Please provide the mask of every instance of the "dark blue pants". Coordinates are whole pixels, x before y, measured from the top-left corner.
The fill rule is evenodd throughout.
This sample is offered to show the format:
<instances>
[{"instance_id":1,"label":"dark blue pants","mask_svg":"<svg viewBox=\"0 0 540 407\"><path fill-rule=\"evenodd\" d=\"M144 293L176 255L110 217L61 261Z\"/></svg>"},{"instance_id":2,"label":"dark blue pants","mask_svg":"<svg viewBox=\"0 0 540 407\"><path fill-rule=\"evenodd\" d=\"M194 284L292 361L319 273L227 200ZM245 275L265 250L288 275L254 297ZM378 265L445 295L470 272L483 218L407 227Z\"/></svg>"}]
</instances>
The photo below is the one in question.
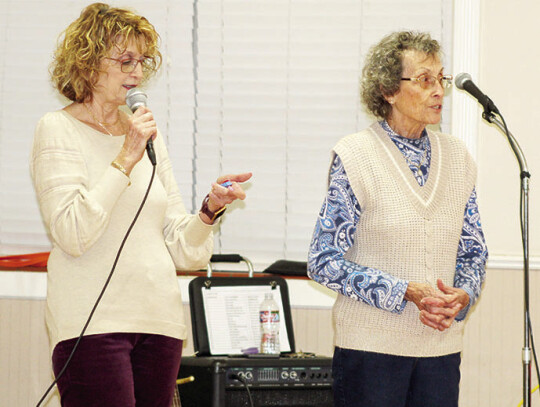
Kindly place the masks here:
<instances>
[{"instance_id":1,"label":"dark blue pants","mask_svg":"<svg viewBox=\"0 0 540 407\"><path fill-rule=\"evenodd\" d=\"M458 407L461 356L459 353L437 357L430 357L422 358L398 356L344 349L336 347L333 360L334 394L334 407Z\"/></svg>"},{"instance_id":2,"label":"dark blue pants","mask_svg":"<svg viewBox=\"0 0 540 407\"><path fill-rule=\"evenodd\" d=\"M113 334L91 335L83 337L66 371L58 381L58 387L61 397L61 406L68 407L170 407L180 363L182 348L182 340L159 335L128 333L111 333ZM60 342L55 348L52 359L55 376L59 373L66 361L77 339Z\"/></svg>"}]
</instances>

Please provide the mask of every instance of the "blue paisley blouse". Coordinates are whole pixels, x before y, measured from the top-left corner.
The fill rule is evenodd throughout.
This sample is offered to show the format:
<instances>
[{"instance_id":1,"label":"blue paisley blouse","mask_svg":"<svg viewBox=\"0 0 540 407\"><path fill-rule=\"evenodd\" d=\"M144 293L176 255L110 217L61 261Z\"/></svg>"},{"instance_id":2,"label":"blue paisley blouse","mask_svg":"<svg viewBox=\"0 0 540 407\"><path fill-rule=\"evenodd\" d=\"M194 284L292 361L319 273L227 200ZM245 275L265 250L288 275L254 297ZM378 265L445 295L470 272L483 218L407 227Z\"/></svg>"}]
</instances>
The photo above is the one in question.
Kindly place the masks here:
<instances>
[{"instance_id":1,"label":"blue paisley blouse","mask_svg":"<svg viewBox=\"0 0 540 407\"><path fill-rule=\"evenodd\" d=\"M352 190L346 173L340 158L336 155L331 168L327 195L318 216L308 255L308 274L310 278L340 294L359 300L383 310L399 313L403 310L407 302L404 297L409 281L399 279L383 271L354 263L345 259L344 255L354 243L354 236L361 214L361 208ZM454 287L461 288L467 292L470 298L469 305L458 313L456 320L460 321L465 318L470 308L478 299L485 276L485 265L488 255L487 247L481 225L477 202L476 190L474 188L464 210L464 221L457 253ZM428 178L431 158L431 147L426 130L419 139L408 139L397 134L388 125L386 121L381 121L381 125L404 156L419 185L423 186Z\"/></svg>"}]
</instances>

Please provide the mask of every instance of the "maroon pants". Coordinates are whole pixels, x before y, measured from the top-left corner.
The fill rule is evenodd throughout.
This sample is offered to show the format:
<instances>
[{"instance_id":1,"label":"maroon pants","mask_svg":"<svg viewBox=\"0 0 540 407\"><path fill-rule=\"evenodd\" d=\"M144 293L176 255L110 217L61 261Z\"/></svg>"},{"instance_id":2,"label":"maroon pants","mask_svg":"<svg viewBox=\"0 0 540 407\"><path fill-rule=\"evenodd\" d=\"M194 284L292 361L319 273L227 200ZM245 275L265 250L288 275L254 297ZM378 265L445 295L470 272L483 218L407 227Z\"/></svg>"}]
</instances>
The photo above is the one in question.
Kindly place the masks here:
<instances>
[{"instance_id":1,"label":"maroon pants","mask_svg":"<svg viewBox=\"0 0 540 407\"><path fill-rule=\"evenodd\" d=\"M159 335L128 333L110 333L83 337L67 369L57 383L61 398L61 406L68 407L170 407L180 363L182 350L182 340ZM55 348L52 357L54 373L59 375L77 339L70 339L59 343Z\"/></svg>"}]
</instances>

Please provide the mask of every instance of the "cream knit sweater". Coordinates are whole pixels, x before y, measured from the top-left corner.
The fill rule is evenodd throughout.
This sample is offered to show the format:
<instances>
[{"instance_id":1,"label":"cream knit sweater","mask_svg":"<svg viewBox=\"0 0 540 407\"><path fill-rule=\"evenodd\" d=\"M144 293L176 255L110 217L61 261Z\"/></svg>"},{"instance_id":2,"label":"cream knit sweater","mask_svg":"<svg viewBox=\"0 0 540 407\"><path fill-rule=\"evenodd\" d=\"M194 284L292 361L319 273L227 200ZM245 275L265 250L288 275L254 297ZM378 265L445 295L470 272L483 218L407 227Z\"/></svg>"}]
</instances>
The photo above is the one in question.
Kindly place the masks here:
<instances>
[{"instance_id":1,"label":"cream knit sweater","mask_svg":"<svg viewBox=\"0 0 540 407\"><path fill-rule=\"evenodd\" d=\"M105 282L123 238L142 200L150 179L152 168L146 156L133 168L130 179L110 165L123 144L124 136L111 137L94 130L62 110L46 114L37 124L31 156L30 168L43 220L52 242L52 249L48 264L48 278L46 318L52 351L58 342L78 336ZM213 249L212 228L201 221L199 216L186 214L162 137L158 135L154 143L158 162L155 179L145 206L126 243L111 281L86 333L134 332L159 334L181 339L186 338L182 301L176 276L175 269L197 269L206 266Z\"/></svg>"},{"instance_id":2,"label":"cream knit sweater","mask_svg":"<svg viewBox=\"0 0 540 407\"><path fill-rule=\"evenodd\" d=\"M353 246L345 256L348 260L385 271L399 278L411 281L428 283L435 287L437 278L441 278L445 284L452 286L454 277L458 244L462 229L465 206L474 186L476 175L476 167L465 147L459 140L449 135L428 131L432 154L428 180L423 187L419 186L401 153L379 124L375 123L369 129L343 138L336 146L334 150L342 160L352 188L362 210ZM455 323L443 333L422 324L419 320L419 312L415 304L409 302L401 314L390 313L338 294L333 311L335 326L335 345L345 348L397 355L422 357L443 355L462 351L462 323Z\"/></svg>"}]
</instances>

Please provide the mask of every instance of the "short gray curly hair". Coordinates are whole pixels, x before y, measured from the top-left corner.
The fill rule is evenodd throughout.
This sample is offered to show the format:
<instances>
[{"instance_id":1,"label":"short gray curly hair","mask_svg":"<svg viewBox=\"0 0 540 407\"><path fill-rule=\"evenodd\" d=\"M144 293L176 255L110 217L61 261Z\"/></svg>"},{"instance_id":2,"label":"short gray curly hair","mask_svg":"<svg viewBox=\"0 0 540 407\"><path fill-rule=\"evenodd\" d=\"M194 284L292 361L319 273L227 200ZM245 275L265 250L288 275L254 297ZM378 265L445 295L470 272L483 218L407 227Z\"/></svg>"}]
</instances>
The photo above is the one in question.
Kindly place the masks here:
<instances>
[{"instance_id":1,"label":"short gray curly hair","mask_svg":"<svg viewBox=\"0 0 540 407\"><path fill-rule=\"evenodd\" d=\"M408 31L393 32L386 36L377 44L372 47L368 53L362 73L361 86L361 100L369 112L380 118L387 119L391 112L392 108L385 98L394 94L399 90L403 68L402 64L404 51L413 50L422 52L429 56L441 57L441 45L427 33Z\"/></svg>"}]
</instances>

